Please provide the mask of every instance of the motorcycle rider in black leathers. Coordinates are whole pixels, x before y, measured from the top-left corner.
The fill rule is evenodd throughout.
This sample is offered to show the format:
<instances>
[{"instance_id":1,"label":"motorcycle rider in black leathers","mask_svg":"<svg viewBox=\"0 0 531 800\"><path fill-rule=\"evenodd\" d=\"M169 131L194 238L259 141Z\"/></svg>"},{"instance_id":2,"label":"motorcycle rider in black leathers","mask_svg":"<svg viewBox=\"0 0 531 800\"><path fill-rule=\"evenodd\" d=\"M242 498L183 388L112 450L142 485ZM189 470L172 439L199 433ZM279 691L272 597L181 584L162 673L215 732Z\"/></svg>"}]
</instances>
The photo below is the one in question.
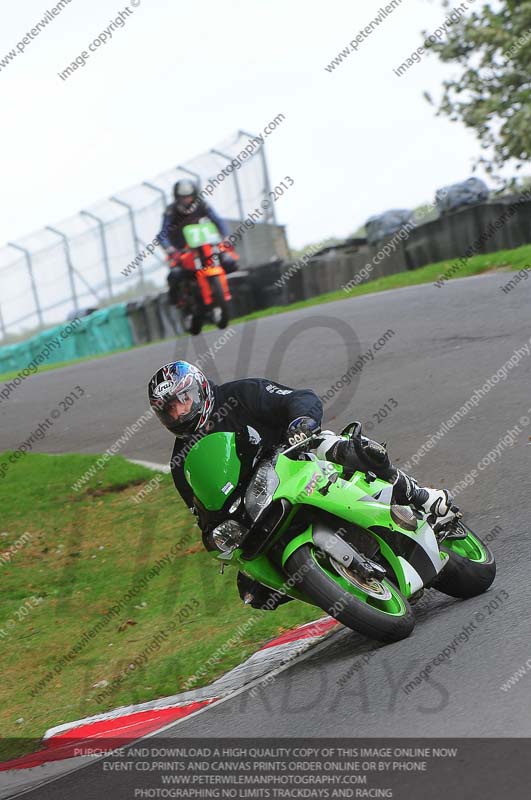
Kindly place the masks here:
<instances>
[{"instance_id":1,"label":"motorcycle rider in black leathers","mask_svg":"<svg viewBox=\"0 0 531 800\"><path fill-rule=\"evenodd\" d=\"M193 492L184 475L184 461L188 452L199 438L213 432L237 432L249 429L258 434L265 449L296 441L296 437L320 434L309 448L318 458L334 462L350 472L368 471L393 484L393 503L408 505L427 515L429 523L441 526L454 519L457 510L448 491L422 487L411 477L393 465L384 446L362 435L359 422L349 436L340 436L320 429L323 412L322 402L312 389L293 389L264 378L248 378L217 385L207 379L201 370L188 362L178 361L164 365L153 375L148 385L148 394L151 407L163 425L176 436L171 463L171 471L176 488L190 509L195 512ZM256 608L274 608L290 599L239 573L238 586L241 598ZM208 549L213 549L208 522L199 516L198 522L203 531L203 542ZM266 603L273 596L275 603Z\"/></svg>"}]
</instances>

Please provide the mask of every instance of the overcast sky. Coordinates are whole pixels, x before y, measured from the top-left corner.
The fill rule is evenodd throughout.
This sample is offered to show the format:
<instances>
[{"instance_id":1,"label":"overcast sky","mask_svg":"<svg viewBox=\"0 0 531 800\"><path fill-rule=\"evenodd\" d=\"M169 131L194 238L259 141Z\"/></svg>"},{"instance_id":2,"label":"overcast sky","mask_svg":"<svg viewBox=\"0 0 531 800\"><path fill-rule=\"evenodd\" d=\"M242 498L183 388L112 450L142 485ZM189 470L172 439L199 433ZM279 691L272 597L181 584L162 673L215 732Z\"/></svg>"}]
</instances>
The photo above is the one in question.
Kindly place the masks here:
<instances>
[{"instance_id":1,"label":"overcast sky","mask_svg":"<svg viewBox=\"0 0 531 800\"><path fill-rule=\"evenodd\" d=\"M313 0L204 0L186 3L163 0L142 0L108 42L65 82L58 76L127 6L113 0L71 0L70 4L0 72L0 101L3 113L1 181L4 201L0 222L0 245L71 215L109 195L159 173L206 150L239 128L258 132L280 112L287 118L266 143L273 184L289 174L296 181L277 206L279 220L288 226L289 242L296 247L333 235L347 236L372 214L393 207L410 207L432 200L436 187L468 177L479 147L472 131L437 116L422 96L424 89L438 95L443 78L454 71L431 55L399 77L392 72L422 43L421 30L434 31L446 16L440 0L404 0L333 73L324 68L386 4L385 0L337 0L327 4ZM26 0L5 6L0 35L0 62L54 5L54 0Z\"/></svg>"}]
</instances>

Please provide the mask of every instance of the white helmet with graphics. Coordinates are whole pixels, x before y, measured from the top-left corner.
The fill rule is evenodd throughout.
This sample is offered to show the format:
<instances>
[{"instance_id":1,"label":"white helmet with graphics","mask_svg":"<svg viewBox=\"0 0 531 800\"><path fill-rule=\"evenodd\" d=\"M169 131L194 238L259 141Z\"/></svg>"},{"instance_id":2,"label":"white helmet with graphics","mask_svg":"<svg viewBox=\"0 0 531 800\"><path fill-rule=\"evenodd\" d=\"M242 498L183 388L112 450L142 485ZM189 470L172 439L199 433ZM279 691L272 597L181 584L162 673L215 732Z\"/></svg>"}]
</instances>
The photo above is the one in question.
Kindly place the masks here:
<instances>
[{"instance_id":1,"label":"white helmet with graphics","mask_svg":"<svg viewBox=\"0 0 531 800\"><path fill-rule=\"evenodd\" d=\"M153 375L148 385L148 394L151 407L163 425L177 437L187 437L203 428L208 420L212 411L214 399L211 385L202 371L194 365L184 361L176 361L163 366Z\"/></svg>"}]
</instances>

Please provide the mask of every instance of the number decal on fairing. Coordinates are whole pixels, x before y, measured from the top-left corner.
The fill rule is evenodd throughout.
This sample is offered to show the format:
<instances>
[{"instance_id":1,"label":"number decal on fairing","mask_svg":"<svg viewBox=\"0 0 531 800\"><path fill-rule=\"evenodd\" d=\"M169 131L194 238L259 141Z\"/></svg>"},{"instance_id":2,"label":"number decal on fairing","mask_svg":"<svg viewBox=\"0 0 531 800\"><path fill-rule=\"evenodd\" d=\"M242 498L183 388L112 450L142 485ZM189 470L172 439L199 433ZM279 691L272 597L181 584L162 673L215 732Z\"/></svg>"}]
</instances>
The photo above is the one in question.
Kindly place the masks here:
<instances>
[{"instance_id":1,"label":"number decal on fairing","mask_svg":"<svg viewBox=\"0 0 531 800\"><path fill-rule=\"evenodd\" d=\"M207 244L220 244L221 238L218 229L214 223L209 221L196 224L186 225L183 229L183 235L188 246L192 248L197 248Z\"/></svg>"}]
</instances>

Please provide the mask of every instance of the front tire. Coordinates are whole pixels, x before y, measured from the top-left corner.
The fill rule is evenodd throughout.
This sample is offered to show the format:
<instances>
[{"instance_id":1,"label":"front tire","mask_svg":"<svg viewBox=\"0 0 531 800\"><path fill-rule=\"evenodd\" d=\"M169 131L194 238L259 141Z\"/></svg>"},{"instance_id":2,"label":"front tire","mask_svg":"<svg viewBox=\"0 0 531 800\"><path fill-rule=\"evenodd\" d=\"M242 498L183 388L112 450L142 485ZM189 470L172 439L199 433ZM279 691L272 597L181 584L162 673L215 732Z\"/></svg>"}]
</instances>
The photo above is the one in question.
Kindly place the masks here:
<instances>
[{"instance_id":1,"label":"front tire","mask_svg":"<svg viewBox=\"0 0 531 800\"><path fill-rule=\"evenodd\" d=\"M489 547L467 528L468 538L461 540L449 540L441 545L441 550L449 556L449 560L432 584L432 588L450 596L463 599L468 599L483 593L490 587L494 580L496 573L496 563L492 552Z\"/></svg>"},{"instance_id":2,"label":"front tire","mask_svg":"<svg viewBox=\"0 0 531 800\"><path fill-rule=\"evenodd\" d=\"M201 332L203 324L203 317L199 314L195 314L193 317L190 329L190 334L194 336L199 335Z\"/></svg>"},{"instance_id":3,"label":"front tire","mask_svg":"<svg viewBox=\"0 0 531 800\"><path fill-rule=\"evenodd\" d=\"M398 641L409 636L414 627L415 619L411 607L395 586L385 579L380 584L391 596L391 600L378 600L355 588L343 577L335 572L332 566L316 554L319 552L315 545L305 544L295 551L286 562L285 570L299 588L317 605L347 627L371 639L388 643Z\"/></svg>"},{"instance_id":4,"label":"front tire","mask_svg":"<svg viewBox=\"0 0 531 800\"><path fill-rule=\"evenodd\" d=\"M219 329L223 329L227 327L229 320L229 307L225 297L222 285L219 277L216 276L211 279L211 289L213 297L213 306L219 308L221 313L220 318L216 323L216 324Z\"/></svg>"},{"instance_id":5,"label":"front tire","mask_svg":"<svg viewBox=\"0 0 531 800\"><path fill-rule=\"evenodd\" d=\"M203 319L201 315L197 313L181 313L182 323L183 328L185 332L195 336L201 333L203 323Z\"/></svg>"},{"instance_id":6,"label":"front tire","mask_svg":"<svg viewBox=\"0 0 531 800\"><path fill-rule=\"evenodd\" d=\"M188 277L187 280L183 287L183 295L180 310L182 325L185 332L195 336L200 334L203 326L202 302L200 297L199 286Z\"/></svg>"}]
</instances>

